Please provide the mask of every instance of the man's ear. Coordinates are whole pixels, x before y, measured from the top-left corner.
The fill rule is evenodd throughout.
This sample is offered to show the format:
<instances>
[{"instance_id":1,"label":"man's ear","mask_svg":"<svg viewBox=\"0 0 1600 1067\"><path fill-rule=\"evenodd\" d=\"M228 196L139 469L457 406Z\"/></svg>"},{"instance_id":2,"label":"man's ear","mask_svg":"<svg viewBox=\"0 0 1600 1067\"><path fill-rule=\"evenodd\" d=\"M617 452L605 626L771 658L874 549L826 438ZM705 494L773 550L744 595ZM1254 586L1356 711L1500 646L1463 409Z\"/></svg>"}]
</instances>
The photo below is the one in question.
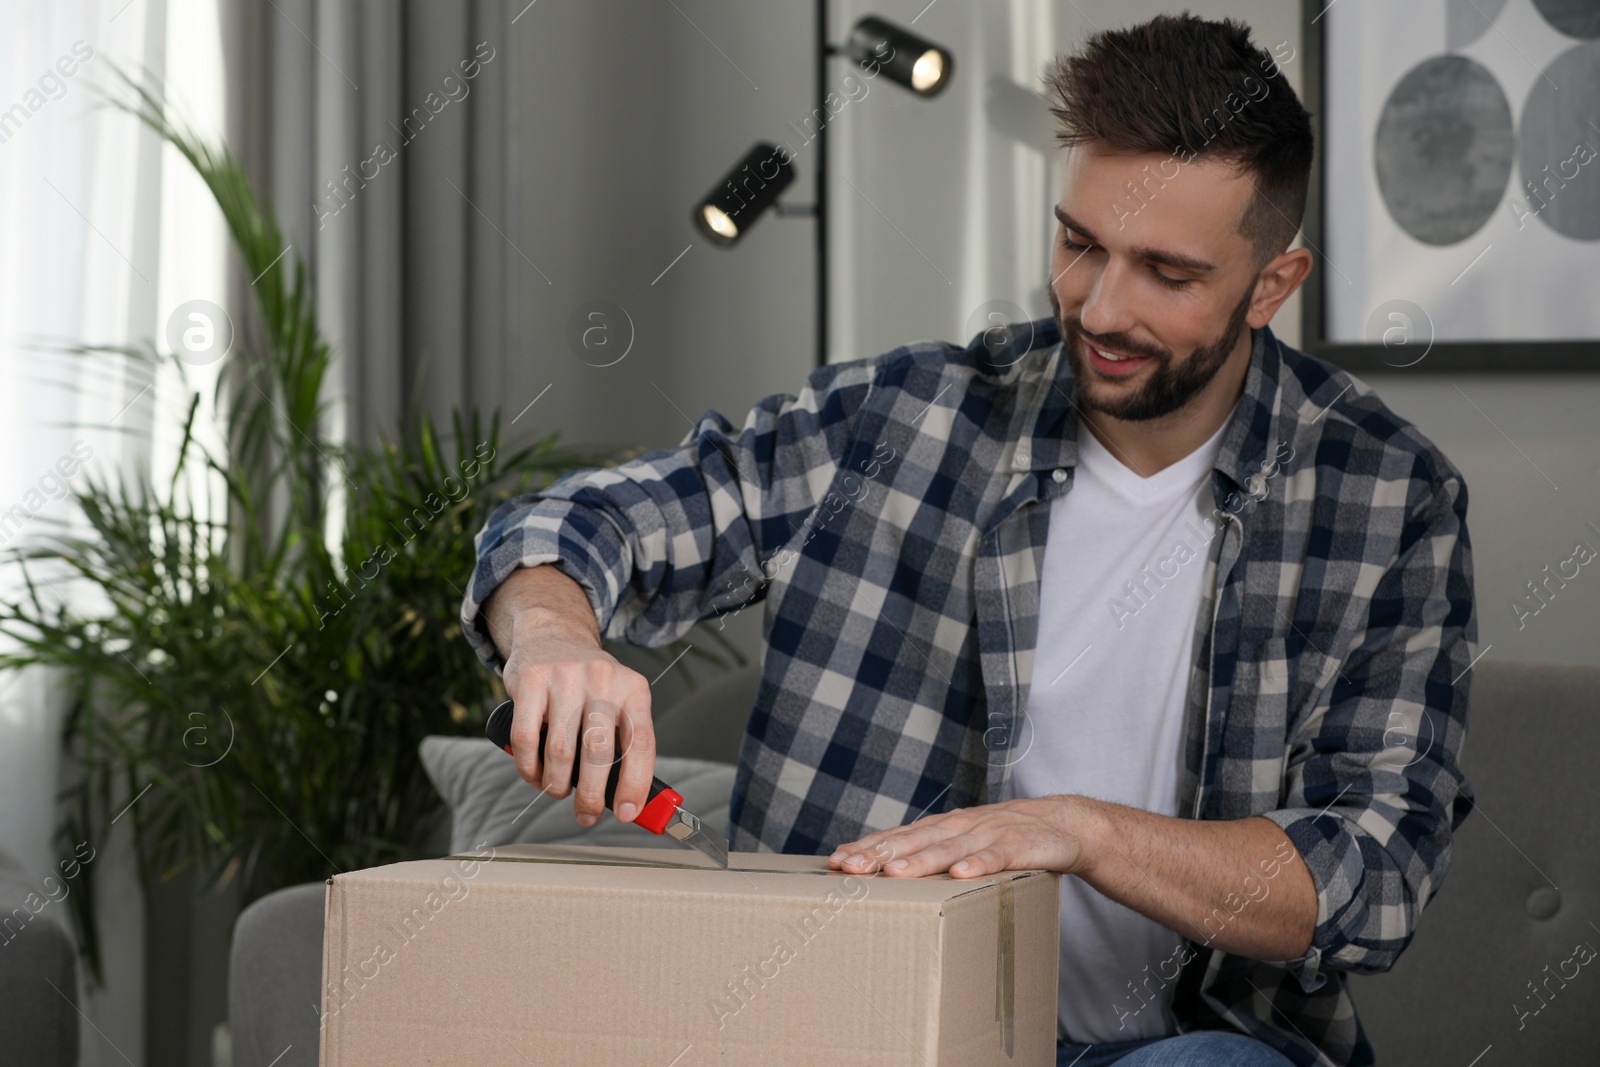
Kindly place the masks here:
<instances>
[{"instance_id":1,"label":"man's ear","mask_svg":"<svg viewBox=\"0 0 1600 1067\"><path fill-rule=\"evenodd\" d=\"M1254 295L1246 319L1248 325L1253 329L1259 329L1270 321L1284 301L1299 288L1309 274L1313 262L1311 253L1303 248L1294 248L1282 253L1267 263L1258 276Z\"/></svg>"}]
</instances>

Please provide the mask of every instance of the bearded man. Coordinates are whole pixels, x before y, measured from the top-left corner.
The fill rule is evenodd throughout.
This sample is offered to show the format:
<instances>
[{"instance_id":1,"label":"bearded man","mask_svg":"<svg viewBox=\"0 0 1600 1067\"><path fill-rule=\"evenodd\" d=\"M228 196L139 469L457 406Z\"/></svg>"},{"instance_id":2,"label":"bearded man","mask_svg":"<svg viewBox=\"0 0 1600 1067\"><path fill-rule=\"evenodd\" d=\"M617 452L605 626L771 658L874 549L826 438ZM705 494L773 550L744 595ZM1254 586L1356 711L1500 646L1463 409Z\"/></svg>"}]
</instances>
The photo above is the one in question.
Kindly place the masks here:
<instances>
[{"instance_id":1,"label":"bearded man","mask_svg":"<svg viewBox=\"0 0 1600 1067\"><path fill-rule=\"evenodd\" d=\"M1178 16L1098 34L1049 75L1065 158L1050 290L1053 317L981 334L965 347L931 341L815 370L802 390L761 400L738 429L713 410L681 444L606 470L581 472L499 508L478 538L479 563L462 610L468 635L517 701L522 776L563 797L587 726L575 806L586 825L599 816L611 753L623 752L616 815L629 820L646 796L654 753L647 684L599 648L603 639L662 645L706 619L761 602L767 646L761 686L743 737L728 829L733 849L824 854L845 873L968 878L1014 868L1062 871L1058 1064L1372 1064L1346 987L1346 974L1389 969L1447 870L1451 833L1472 805L1459 765L1476 635L1464 482L1433 445L1353 377L1282 344L1267 324L1312 268L1312 253L1295 247L1314 152L1309 117L1273 59L1240 24Z\"/></svg>"}]
</instances>

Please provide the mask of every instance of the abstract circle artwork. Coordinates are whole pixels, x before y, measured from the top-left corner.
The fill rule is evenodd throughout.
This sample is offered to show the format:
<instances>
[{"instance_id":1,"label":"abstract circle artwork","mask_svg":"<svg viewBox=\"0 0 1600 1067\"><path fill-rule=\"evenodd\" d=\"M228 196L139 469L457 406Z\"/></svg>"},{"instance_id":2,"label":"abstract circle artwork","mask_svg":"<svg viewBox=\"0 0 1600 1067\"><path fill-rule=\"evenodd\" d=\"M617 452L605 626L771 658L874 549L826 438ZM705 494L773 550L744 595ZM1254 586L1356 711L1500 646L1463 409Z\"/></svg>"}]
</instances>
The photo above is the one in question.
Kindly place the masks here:
<instances>
[{"instance_id":1,"label":"abstract circle artwork","mask_svg":"<svg viewBox=\"0 0 1600 1067\"><path fill-rule=\"evenodd\" d=\"M1460 49L1482 37L1487 32L1506 4L1507 0L1446 0L1446 35L1447 47L1452 51Z\"/></svg>"},{"instance_id":2,"label":"abstract circle artwork","mask_svg":"<svg viewBox=\"0 0 1600 1067\"><path fill-rule=\"evenodd\" d=\"M1559 55L1535 82L1522 112L1518 150L1523 210L1566 237L1583 240L1600 240L1600 164L1595 147L1600 146L1600 43L1579 45Z\"/></svg>"},{"instance_id":3,"label":"abstract circle artwork","mask_svg":"<svg viewBox=\"0 0 1600 1067\"><path fill-rule=\"evenodd\" d=\"M1600 38L1600 0L1534 0L1534 6L1549 24L1562 34L1579 39L1590 40Z\"/></svg>"},{"instance_id":4,"label":"abstract circle artwork","mask_svg":"<svg viewBox=\"0 0 1600 1067\"><path fill-rule=\"evenodd\" d=\"M1440 247L1461 242L1479 230L1498 209L1510 178L1516 153L1511 106L1494 75L1475 60L1457 54L1431 57L1410 70L1394 88L1384 106L1375 131L1374 159L1381 196L1395 223L1420 242Z\"/></svg>"}]
</instances>

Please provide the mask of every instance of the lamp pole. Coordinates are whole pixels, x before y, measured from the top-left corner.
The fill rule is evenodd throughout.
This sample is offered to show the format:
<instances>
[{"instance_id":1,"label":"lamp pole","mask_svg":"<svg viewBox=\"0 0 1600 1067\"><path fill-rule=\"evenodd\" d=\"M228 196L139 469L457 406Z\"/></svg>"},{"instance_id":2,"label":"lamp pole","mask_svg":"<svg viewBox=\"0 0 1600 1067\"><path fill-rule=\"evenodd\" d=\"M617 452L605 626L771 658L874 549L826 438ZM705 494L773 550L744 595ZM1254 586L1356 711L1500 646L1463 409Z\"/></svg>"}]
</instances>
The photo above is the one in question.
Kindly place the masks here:
<instances>
[{"instance_id":1,"label":"lamp pole","mask_svg":"<svg viewBox=\"0 0 1600 1067\"><path fill-rule=\"evenodd\" d=\"M892 79L923 96L937 95L949 81L954 58L943 48L872 15L858 21L847 47L837 47L830 42L828 24L828 0L815 0L815 69L817 106L811 116L819 119L814 141L816 178L813 204L772 203L776 214L783 217L811 216L816 224L816 262L815 301L816 367L827 365L829 353L830 296L828 184L829 155L828 62L832 55L846 55L863 66L872 65L871 78L882 68ZM741 217L747 206L736 191L730 198L719 189L711 194L695 212L696 222L711 239L726 245L739 239L739 229L729 217ZM742 167L729 176L727 186L731 189L738 174L772 146L762 142ZM758 215L773 201L757 198L754 215ZM882 58L882 47L894 43L888 58ZM792 178L786 176L775 198Z\"/></svg>"},{"instance_id":2,"label":"lamp pole","mask_svg":"<svg viewBox=\"0 0 1600 1067\"><path fill-rule=\"evenodd\" d=\"M816 227L816 363L819 368L828 362L829 342L829 299L827 181L828 165L828 122L821 123L817 139L815 207ZM823 115L828 115L825 102L827 91L828 60L834 49L828 35L828 0L816 0L816 96Z\"/></svg>"}]
</instances>

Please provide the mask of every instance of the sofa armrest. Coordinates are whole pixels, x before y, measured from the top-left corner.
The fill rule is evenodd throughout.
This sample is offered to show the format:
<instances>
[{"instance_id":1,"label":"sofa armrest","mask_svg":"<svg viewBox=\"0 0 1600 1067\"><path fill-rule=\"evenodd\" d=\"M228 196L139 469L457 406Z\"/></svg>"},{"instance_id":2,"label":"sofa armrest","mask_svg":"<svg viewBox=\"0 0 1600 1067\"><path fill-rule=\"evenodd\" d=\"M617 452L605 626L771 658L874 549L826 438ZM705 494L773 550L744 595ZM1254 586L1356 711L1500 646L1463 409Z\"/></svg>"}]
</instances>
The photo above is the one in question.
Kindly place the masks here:
<instances>
[{"instance_id":1,"label":"sofa armrest","mask_svg":"<svg viewBox=\"0 0 1600 1067\"><path fill-rule=\"evenodd\" d=\"M79 1031L76 947L64 924L63 904L51 900L40 886L32 884L16 859L0 849L0 1006L0 1058L6 1062L53 1067L74 1067L78 1063Z\"/></svg>"},{"instance_id":2,"label":"sofa armrest","mask_svg":"<svg viewBox=\"0 0 1600 1067\"><path fill-rule=\"evenodd\" d=\"M284 888L258 899L242 911L235 925L230 958L229 1013L233 1067L317 1067L319 1059L322 964L326 882L314 882Z\"/></svg>"}]
</instances>

